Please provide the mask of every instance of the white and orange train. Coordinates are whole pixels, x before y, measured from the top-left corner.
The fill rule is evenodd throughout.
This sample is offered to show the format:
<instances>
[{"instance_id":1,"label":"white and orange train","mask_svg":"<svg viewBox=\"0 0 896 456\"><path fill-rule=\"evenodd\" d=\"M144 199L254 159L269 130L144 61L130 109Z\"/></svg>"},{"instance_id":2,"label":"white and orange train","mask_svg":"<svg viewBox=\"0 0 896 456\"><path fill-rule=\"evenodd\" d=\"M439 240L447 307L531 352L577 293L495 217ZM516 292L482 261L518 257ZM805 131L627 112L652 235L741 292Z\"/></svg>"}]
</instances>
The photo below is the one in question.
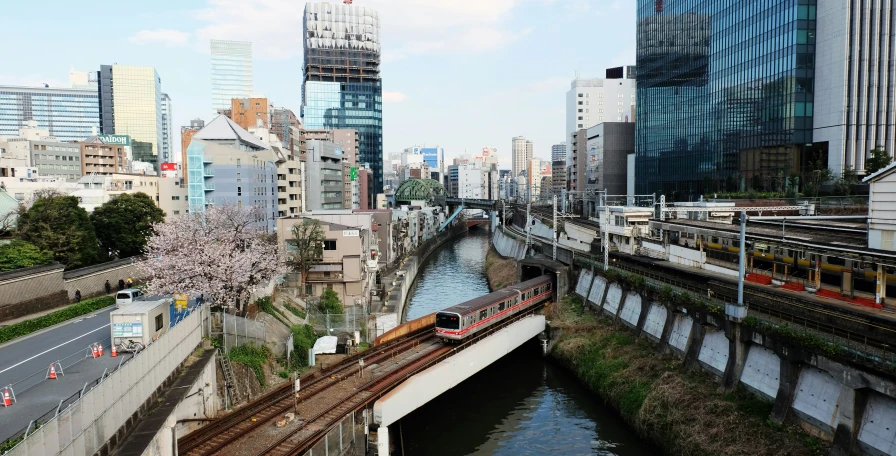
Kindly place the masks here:
<instances>
[{"instance_id":1,"label":"white and orange train","mask_svg":"<svg viewBox=\"0 0 896 456\"><path fill-rule=\"evenodd\" d=\"M553 296L553 285L550 276L544 275L453 306L438 312L435 323L437 336L448 341L462 341L479 332L493 325L550 300Z\"/></svg>"}]
</instances>

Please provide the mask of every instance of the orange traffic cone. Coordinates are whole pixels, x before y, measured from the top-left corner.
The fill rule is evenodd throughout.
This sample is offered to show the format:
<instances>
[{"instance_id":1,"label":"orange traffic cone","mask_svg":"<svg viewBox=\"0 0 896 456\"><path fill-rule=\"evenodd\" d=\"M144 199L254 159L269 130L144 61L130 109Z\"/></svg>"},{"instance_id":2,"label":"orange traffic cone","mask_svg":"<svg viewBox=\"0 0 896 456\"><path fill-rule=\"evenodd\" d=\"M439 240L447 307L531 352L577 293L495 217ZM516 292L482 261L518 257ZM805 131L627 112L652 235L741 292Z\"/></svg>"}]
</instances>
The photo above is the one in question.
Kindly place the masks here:
<instances>
[{"instance_id":1,"label":"orange traffic cone","mask_svg":"<svg viewBox=\"0 0 896 456\"><path fill-rule=\"evenodd\" d=\"M99 356L103 356L104 355L103 348L102 344L98 344L98 352Z\"/></svg>"},{"instance_id":2,"label":"orange traffic cone","mask_svg":"<svg viewBox=\"0 0 896 456\"><path fill-rule=\"evenodd\" d=\"M56 379L57 377L57 375L55 371L55 367L53 363L52 365L51 363L48 378L51 379Z\"/></svg>"},{"instance_id":3,"label":"orange traffic cone","mask_svg":"<svg viewBox=\"0 0 896 456\"><path fill-rule=\"evenodd\" d=\"M9 390L10 389L5 389L4 392L3 399L3 403L5 407L8 407L12 405L12 401L10 397Z\"/></svg>"},{"instance_id":4,"label":"orange traffic cone","mask_svg":"<svg viewBox=\"0 0 896 456\"><path fill-rule=\"evenodd\" d=\"M96 344L95 344L93 345L92 346L92 354L93 358L97 358L99 356Z\"/></svg>"},{"instance_id":5,"label":"orange traffic cone","mask_svg":"<svg viewBox=\"0 0 896 456\"><path fill-rule=\"evenodd\" d=\"M115 343L111 344L111 357L117 357L118 355Z\"/></svg>"}]
</instances>

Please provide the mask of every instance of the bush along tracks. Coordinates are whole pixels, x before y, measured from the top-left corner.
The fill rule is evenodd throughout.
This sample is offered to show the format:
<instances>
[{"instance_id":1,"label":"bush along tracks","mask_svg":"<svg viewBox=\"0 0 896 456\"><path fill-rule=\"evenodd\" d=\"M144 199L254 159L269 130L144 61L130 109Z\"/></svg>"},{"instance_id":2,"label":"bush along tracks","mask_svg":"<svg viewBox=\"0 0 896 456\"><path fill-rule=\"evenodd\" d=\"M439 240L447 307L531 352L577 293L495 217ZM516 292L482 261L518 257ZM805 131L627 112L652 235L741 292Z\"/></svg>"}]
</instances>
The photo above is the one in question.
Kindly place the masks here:
<instances>
[{"instance_id":1,"label":"bush along tracks","mask_svg":"<svg viewBox=\"0 0 896 456\"><path fill-rule=\"evenodd\" d=\"M39 317L23 321L7 326L0 328L0 343L6 342L13 339L24 336L42 329L79 317L115 304L115 299L111 296L105 296L86 300L81 302Z\"/></svg>"}]
</instances>

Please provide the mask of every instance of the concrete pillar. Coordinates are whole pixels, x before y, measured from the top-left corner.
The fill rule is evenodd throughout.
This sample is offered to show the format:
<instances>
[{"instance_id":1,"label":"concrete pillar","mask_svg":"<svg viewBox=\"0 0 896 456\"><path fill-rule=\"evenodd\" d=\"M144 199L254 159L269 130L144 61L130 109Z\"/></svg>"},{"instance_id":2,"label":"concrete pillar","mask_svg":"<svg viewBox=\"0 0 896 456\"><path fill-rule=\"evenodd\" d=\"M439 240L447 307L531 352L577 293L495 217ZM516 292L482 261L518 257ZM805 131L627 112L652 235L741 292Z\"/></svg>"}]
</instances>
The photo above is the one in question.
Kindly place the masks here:
<instances>
[{"instance_id":1,"label":"concrete pillar","mask_svg":"<svg viewBox=\"0 0 896 456\"><path fill-rule=\"evenodd\" d=\"M833 455L847 455L852 454L853 450L858 448L857 441L859 430L868 400L868 389L855 389L846 385L841 385L841 389L838 404L838 424L835 432L830 454Z\"/></svg>"},{"instance_id":2,"label":"concrete pillar","mask_svg":"<svg viewBox=\"0 0 896 456\"><path fill-rule=\"evenodd\" d=\"M730 321L727 324L728 327L727 336L729 340L729 354L725 372L722 379L722 385L725 390L730 392L736 390L741 376L746 359L747 353L747 344L742 341L742 324Z\"/></svg>"},{"instance_id":3,"label":"concrete pillar","mask_svg":"<svg viewBox=\"0 0 896 456\"><path fill-rule=\"evenodd\" d=\"M646 320L651 308L651 301L642 296L641 299L641 311L635 328L634 329L634 335L636 339L640 337L643 331Z\"/></svg>"},{"instance_id":4,"label":"concrete pillar","mask_svg":"<svg viewBox=\"0 0 896 456\"><path fill-rule=\"evenodd\" d=\"M803 364L786 359L778 353L780 361L779 389L774 403L770 418L772 422L779 425L784 423L788 416L792 407L801 370Z\"/></svg>"},{"instance_id":5,"label":"concrete pillar","mask_svg":"<svg viewBox=\"0 0 896 456\"><path fill-rule=\"evenodd\" d=\"M386 456L390 455L389 435L388 426L380 426L377 431L377 452L378 456Z\"/></svg>"},{"instance_id":6,"label":"concrete pillar","mask_svg":"<svg viewBox=\"0 0 896 456\"><path fill-rule=\"evenodd\" d=\"M876 287L875 302L882 305L885 304L886 298L887 277L886 268L883 264L877 264L876 267L877 276Z\"/></svg>"},{"instance_id":7,"label":"concrete pillar","mask_svg":"<svg viewBox=\"0 0 896 456\"><path fill-rule=\"evenodd\" d=\"M685 367L688 371L699 365L698 364L698 359L705 334L705 329L700 321L695 318L691 328L691 333L685 355Z\"/></svg>"},{"instance_id":8,"label":"concrete pillar","mask_svg":"<svg viewBox=\"0 0 896 456\"><path fill-rule=\"evenodd\" d=\"M666 322L665 322L658 346L658 354L662 355L668 352L669 343L669 339L672 332L676 316L676 312L672 309L667 307Z\"/></svg>"}]
</instances>

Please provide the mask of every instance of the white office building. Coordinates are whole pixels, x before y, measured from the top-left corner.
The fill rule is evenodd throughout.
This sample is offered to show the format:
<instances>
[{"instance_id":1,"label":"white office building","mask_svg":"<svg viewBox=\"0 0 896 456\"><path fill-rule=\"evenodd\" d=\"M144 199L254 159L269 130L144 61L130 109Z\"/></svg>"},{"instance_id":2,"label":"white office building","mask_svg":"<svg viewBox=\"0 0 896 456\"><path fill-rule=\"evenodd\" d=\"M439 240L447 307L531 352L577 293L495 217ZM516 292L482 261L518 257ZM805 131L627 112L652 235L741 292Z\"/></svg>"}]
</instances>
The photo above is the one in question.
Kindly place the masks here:
<instances>
[{"instance_id":1,"label":"white office building","mask_svg":"<svg viewBox=\"0 0 896 456\"><path fill-rule=\"evenodd\" d=\"M566 135L566 144L573 144L572 136L576 131L589 128L603 122L635 122L636 79L629 77L616 79L604 78L594 78L590 79L576 78L571 83L571 87L567 94ZM634 71L634 67L626 67L627 71Z\"/></svg>"},{"instance_id":2,"label":"white office building","mask_svg":"<svg viewBox=\"0 0 896 456\"><path fill-rule=\"evenodd\" d=\"M489 190L488 181L488 171L483 169L478 162L472 161L457 165L458 175L458 185L457 194L459 198L478 199L487 199Z\"/></svg>"},{"instance_id":3,"label":"white office building","mask_svg":"<svg viewBox=\"0 0 896 456\"><path fill-rule=\"evenodd\" d=\"M533 156L534 148L533 143L522 136L512 138L512 176L518 176L520 172L526 171L528 162Z\"/></svg>"},{"instance_id":4,"label":"white office building","mask_svg":"<svg viewBox=\"0 0 896 456\"><path fill-rule=\"evenodd\" d=\"M162 134L162 143L160 149L160 162L175 162L176 160L173 149L172 124L172 111L171 100L167 93L162 93L161 96Z\"/></svg>"}]
</instances>

